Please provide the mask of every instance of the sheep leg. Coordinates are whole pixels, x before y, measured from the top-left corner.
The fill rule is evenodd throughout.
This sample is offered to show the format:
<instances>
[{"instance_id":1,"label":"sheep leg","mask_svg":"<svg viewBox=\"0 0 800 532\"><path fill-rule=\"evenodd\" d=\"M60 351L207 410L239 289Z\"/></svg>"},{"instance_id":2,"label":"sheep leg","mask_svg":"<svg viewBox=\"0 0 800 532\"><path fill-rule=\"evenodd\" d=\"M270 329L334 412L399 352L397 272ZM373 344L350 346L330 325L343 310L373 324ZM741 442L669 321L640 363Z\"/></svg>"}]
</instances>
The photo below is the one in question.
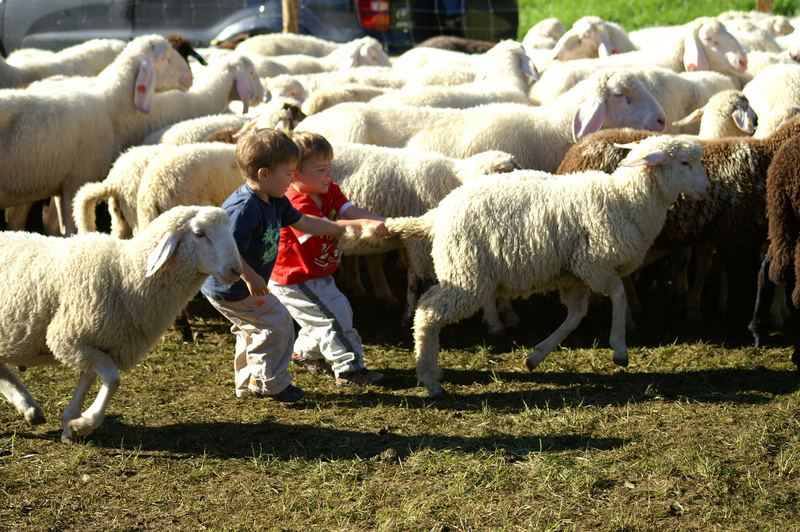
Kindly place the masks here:
<instances>
[{"instance_id":1,"label":"sheep leg","mask_svg":"<svg viewBox=\"0 0 800 532\"><path fill-rule=\"evenodd\" d=\"M420 285L422 281L416 274L415 270L409 265L407 272L406 308L401 320L401 325L405 327L411 324L412 318L416 308L419 297Z\"/></svg>"},{"instance_id":2,"label":"sheep leg","mask_svg":"<svg viewBox=\"0 0 800 532\"><path fill-rule=\"evenodd\" d=\"M611 329L609 343L613 350L613 363L623 366L628 366L628 352L625 340L625 330L626 308L625 290L621 279L617 278L612 281L610 288L609 293L612 304L612 316Z\"/></svg>"},{"instance_id":3,"label":"sheep leg","mask_svg":"<svg viewBox=\"0 0 800 532\"><path fill-rule=\"evenodd\" d=\"M342 257L345 267L341 270L344 277L344 284L355 298L365 298L367 294L366 290L361 281L359 255Z\"/></svg>"},{"instance_id":4,"label":"sheep leg","mask_svg":"<svg viewBox=\"0 0 800 532\"><path fill-rule=\"evenodd\" d=\"M748 325L748 330L752 333L755 345L758 347L762 345L762 336L766 334L765 321L765 315L767 311L768 301L774 298L774 292L775 286L769 278L768 272L771 260L768 255L762 262L758 273L755 306L751 320Z\"/></svg>"},{"instance_id":5,"label":"sheep leg","mask_svg":"<svg viewBox=\"0 0 800 532\"><path fill-rule=\"evenodd\" d=\"M784 326L784 320L791 315L786 294L786 285L785 281L779 281L775 286L772 302L770 309L770 323L773 328L780 329Z\"/></svg>"},{"instance_id":6,"label":"sheep leg","mask_svg":"<svg viewBox=\"0 0 800 532\"><path fill-rule=\"evenodd\" d=\"M461 288L450 285L437 284L430 288L420 299L414 318L414 335L418 382L426 387L431 398L440 397L445 393L439 382L442 376L442 370L438 364L439 340L439 332L445 325L456 322L476 312L487 298L481 294L470 293Z\"/></svg>"},{"instance_id":7,"label":"sheep leg","mask_svg":"<svg viewBox=\"0 0 800 532\"><path fill-rule=\"evenodd\" d=\"M72 202L74 198L74 191L64 188L61 195L55 197L55 203L59 219L62 234L67 235L72 235L77 233L72 211Z\"/></svg>"},{"instance_id":8,"label":"sheep leg","mask_svg":"<svg viewBox=\"0 0 800 532\"><path fill-rule=\"evenodd\" d=\"M496 297L490 296L485 302L483 308L482 322L487 325L489 334L496 337L502 336L505 329L505 327L498 314L497 301Z\"/></svg>"},{"instance_id":9,"label":"sheep leg","mask_svg":"<svg viewBox=\"0 0 800 532\"><path fill-rule=\"evenodd\" d=\"M695 270L695 274L691 289L687 297L686 310L686 318L696 320L701 319L700 306L702 292L708 274L712 265L714 248L713 243L709 242L702 242L694 245L694 251L696 255Z\"/></svg>"},{"instance_id":10,"label":"sheep leg","mask_svg":"<svg viewBox=\"0 0 800 532\"><path fill-rule=\"evenodd\" d=\"M113 362L106 355L99 351L93 350L97 352L92 357L92 369L101 380L101 386L93 403L85 410L81 416L68 422L62 433L62 441L66 443L73 443L77 437L85 435L93 431L101 424L105 417L105 411L109 403L119 386L120 380L119 370Z\"/></svg>"},{"instance_id":11,"label":"sheep leg","mask_svg":"<svg viewBox=\"0 0 800 532\"><path fill-rule=\"evenodd\" d=\"M506 327L511 328L518 326L520 322L520 318L513 309L512 303L510 298L498 298L498 311L503 322Z\"/></svg>"},{"instance_id":12,"label":"sheep leg","mask_svg":"<svg viewBox=\"0 0 800 532\"><path fill-rule=\"evenodd\" d=\"M90 371L86 371L80 373L77 385L73 394L72 398L62 414L62 430L67 430L69 422L80 417L83 404L89 389L96 379L96 374Z\"/></svg>"},{"instance_id":13,"label":"sheep leg","mask_svg":"<svg viewBox=\"0 0 800 532\"><path fill-rule=\"evenodd\" d=\"M728 278L726 269L723 264L720 270L720 276L719 295L717 303L717 309L720 314L724 314L727 310L728 302L728 283L727 278Z\"/></svg>"},{"instance_id":14,"label":"sheep leg","mask_svg":"<svg viewBox=\"0 0 800 532\"><path fill-rule=\"evenodd\" d=\"M388 307L397 307L399 304L397 297L393 294L386 278L383 266L383 262L384 254L373 254L364 257L367 267L368 274L377 298L382 303Z\"/></svg>"},{"instance_id":15,"label":"sheep leg","mask_svg":"<svg viewBox=\"0 0 800 532\"><path fill-rule=\"evenodd\" d=\"M533 350L526 359L525 364L528 371L532 371L577 327L588 311L588 304L590 292L588 287L582 284L559 289L560 300L567 308L567 316L560 326L548 337L535 346Z\"/></svg>"},{"instance_id":16,"label":"sheep leg","mask_svg":"<svg viewBox=\"0 0 800 532\"><path fill-rule=\"evenodd\" d=\"M5 207L5 219L8 230L19 231L24 231L26 227L27 218L33 204L31 203L26 203Z\"/></svg>"},{"instance_id":17,"label":"sheep leg","mask_svg":"<svg viewBox=\"0 0 800 532\"><path fill-rule=\"evenodd\" d=\"M58 213L58 209L56 206L56 198L51 198L49 206L46 206L43 211L43 225L44 233L52 236L61 234L61 228Z\"/></svg>"},{"instance_id":18,"label":"sheep leg","mask_svg":"<svg viewBox=\"0 0 800 532\"><path fill-rule=\"evenodd\" d=\"M4 363L0 363L0 393L10 402L29 424L34 425L44 423L45 419L42 410L16 373L5 365Z\"/></svg>"}]
</instances>

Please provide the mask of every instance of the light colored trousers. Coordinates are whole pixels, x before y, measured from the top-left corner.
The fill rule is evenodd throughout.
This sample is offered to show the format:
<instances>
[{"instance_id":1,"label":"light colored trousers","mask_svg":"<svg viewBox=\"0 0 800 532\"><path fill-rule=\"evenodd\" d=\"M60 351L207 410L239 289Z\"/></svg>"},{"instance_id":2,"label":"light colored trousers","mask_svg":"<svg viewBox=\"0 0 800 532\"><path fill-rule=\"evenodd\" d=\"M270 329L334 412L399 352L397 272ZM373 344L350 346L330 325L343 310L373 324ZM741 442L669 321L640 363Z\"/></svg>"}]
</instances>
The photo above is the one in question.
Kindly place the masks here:
<instances>
[{"instance_id":1,"label":"light colored trousers","mask_svg":"<svg viewBox=\"0 0 800 532\"><path fill-rule=\"evenodd\" d=\"M280 285L270 280L269 289L286 307L293 318L301 327L294 345L294 351L309 359L317 359L324 358L330 362L335 375L364 368L363 348L359 334L353 327L353 314L348 299L336 286L331 275L292 285Z\"/></svg>"},{"instance_id":2,"label":"light colored trousers","mask_svg":"<svg viewBox=\"0 0 800 532\"><path fill-rule=\"evenodd\" d=\"M273 294L265 296L251 296L239 301L229 301L208 299L213 306L233 324L231 330L236 336L234 363L235 379L235 390L237 397L248 392L248 385L252 376L255 385L269 395L275 395L284 390L292 381L288 368L291 358L294 335L294 327L289 312Z\"/></svg>"}]
</instances>

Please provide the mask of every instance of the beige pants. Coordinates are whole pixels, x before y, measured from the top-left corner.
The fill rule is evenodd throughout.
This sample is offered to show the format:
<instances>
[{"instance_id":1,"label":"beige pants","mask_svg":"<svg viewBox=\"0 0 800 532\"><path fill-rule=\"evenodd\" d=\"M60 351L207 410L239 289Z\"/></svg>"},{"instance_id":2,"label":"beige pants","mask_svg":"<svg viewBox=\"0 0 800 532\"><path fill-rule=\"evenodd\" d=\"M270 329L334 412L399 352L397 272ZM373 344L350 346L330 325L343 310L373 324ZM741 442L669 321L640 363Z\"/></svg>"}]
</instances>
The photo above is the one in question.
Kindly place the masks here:
<instances>
[{"instance_id":1,"label":"beige pants","mask_svg":"<svg viewBox=\"0 0 800 532\"><path fill-rule=\"evenodd\" d=\"M292 318L286 309L274 295L270 294L266 296L251 296L239 301L209 300L212 305L233 324L231 330L236 336L234 363L235 379L235 391L238 398L247 391L252 376L255 385L269 395L274 395L284 390L292 381L287 369L290 362L294 340L294 332Z\"/></svg>"}]
</instances>

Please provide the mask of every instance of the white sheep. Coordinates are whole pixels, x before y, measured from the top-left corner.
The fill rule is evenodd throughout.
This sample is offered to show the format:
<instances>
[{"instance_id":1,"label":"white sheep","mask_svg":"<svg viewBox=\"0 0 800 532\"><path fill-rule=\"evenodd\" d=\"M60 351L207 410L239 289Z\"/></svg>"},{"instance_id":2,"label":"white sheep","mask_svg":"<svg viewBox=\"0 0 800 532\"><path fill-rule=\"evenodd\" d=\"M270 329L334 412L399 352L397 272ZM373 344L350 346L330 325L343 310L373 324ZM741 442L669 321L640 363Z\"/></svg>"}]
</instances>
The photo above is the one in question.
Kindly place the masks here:
<instances>
[{"instance_id":1,"label":"white sheep","mask_svg":"<svg viewBox=\"0 0 800 532\"><path fill-rule=\"evenodd\" d=\"M97 76L95 83L84 88L65 84L61 91L28 89L0 91L0 142L4 155L0 159L0 172L4 177L0 190L0 208L58 195L61 224L68 233L74 232L71 205L74 194L83 183L103 178L121 148L126 143L139 115L145 115L152 105L155 78L169 82L173 88L188 89L192 78L187 64L162 36L143 36L132 41L114 61Z\"/></svg>"},{"instance_id":2,"label":"white sheep","mask_svg":"<svg viewBox=\"0 0 800 532\"><path fill-rule=\"evenodd\" d=\"M558 289L569 314L556 331L536 346L525 362L531 371L576 327L587 312L590 291L611 296L613 310L610 340L615 364L628 365L628 355L625 340L625 295L621 277L637 268L664 223L667 211L680 192L700 196L710 184L700 161L701 150L696 142L686 137L651 137L634 146L622 166L611 174L593 171L557 177L541 172L517 171L502 178L502 183L482 180L464 185L447 196L436 209L419 218L387 219L387 228L405 238L416 236L432 240L435 271L439 282L422 296L413 321L418 380L427 387L430 396L442 396L441 371L437 361L440 328L469 316L494 297L522 297Z\"/></svg>"},{"instance_id":3,"label":"white sheep","mask_svg":"<svg viewBox=\"0 0 800 532\"><path fill-rule=\"evenodd\" d=\"M613 54L630 52L636 50L635 46L630 40L622 27L614 23L595 16L584 16L574 22L570 30L564 33L554 46L552 52L552 59L558 61L564 61L585 58L606 57Z\"/></svg>"},{"instance_id":4,"label":"white sheep","mask_svg":"<svg viewBox=\"0 0 800 532\"><path fill-rule=\"evenodd\" d=\"M241 53L250 54L257 54L270 57L274 56L293 55L300 54L317 57L322 57L329 54L341 46L341 43L330 41L309 35L305 35L289 33L268 33L270 34L256 35L248 38L237 45L236 50Z\"/></svg>"},{"instance_id":5,"label":"white sheep","mask_svg":"<svg viewBox=\"0 0 800 532\"><path fill-rule=\"evenodd\" d=\"M745 73L748 65L747 55L741 45L725 28L721 22L713 18L701 17L683 26L680 35L665 41L661 41L656 49L616 54L600 59L584 59L562 62L553 62L543 74L540 80L532 87L531 96L535 101L545 102L572 86L578 80L585 78L603 67L610 66L662 67L676 72L709 70L735 76Z\"/></svg>"},{"instance_id":6,"label":"white sheep","mask_svg":"<svg viewBox=\"0 0 800 532\"><path fill-rule=\"evenodd\" d=\"M311 131L319 133L331 140L435 151L457 158L463 158L484 151L499 150L512 154L523 168L553 171L558 166L564 153L575 140L603 127L637 127L659 131L665 128L665 114L654 98L633 75L622 72L607 73L601 72L579 84L549 106L533 107L517 104L493 104L462 110L392 106L376 106L360 103L344 103L307 118L298 125L295 131Z\"/></svg>"},{"instance_id":7,"label":"white sheep","mask_svg":"<svg viewBox=\"0 0 800 532\"><path fill-rule=\"evenodd\" d=\"M395 92L395 90L363 84L346 83L316 90L302 103L301 109L306 116L315 114L340 103L349 102L365 102L370 101L377 97Z\"/></svg>"},{"instance_id":8,"label":"white sheep","mask_svg":"<svg viewBox=\"0 0 800 532\"><path fill-rule=\"evenodd\" d=\"M306 55L287 55L271 57L266 57L255 54L247 54L253 62L260 77L271 77L283 74L306 74L338 70L345 70L356 67L371 65L384 66L388 67L390 63L388 56L383 49L379 41L372 37L362 37L342 45L323 57L318 58Z\"/></svg>"},{"instance_id":9,"label":"white sheep","mask_svg":"<svg viewBox=\"0 0 800 532\"><path fill-rule=\"evenodd\" d=\"M393 92L374 98L371 102L377 105L388 104L402 104L422 106L457 108L466 108L484 104L504 102L531 103L528 94L531 84L539 78L539 73L522 45L512 40L504 40L497 44L481 56L480 67L473 82L451 87L443 87L425 86L413 88L407 87L402 91Z\"/></svg>"},{"instance_id":10,"label":"white sheep","mask_svg":"<svg viewBox=\"0 0 800 532\"><path fill-rule=\"evenodd\" d=\"M765 69L748 83L742 90L757 114L760 122L755 136L762 138L770 134L789 114L792 107L800 106L800 65L794 64L776 64Z\"/></svg>"},{"instance_id":11,"label":"white sheep","mask_svg":"<svg viewBox=\"0 0 800 532\"><path fill-rule=\"evenodd\" d=\"M679 121L673 122L673 126L682 126L692 122L700 121L699 138L720 138L736 136L748 136L753 135L758 121L758 117L741 91L733 90L723 90L712 96L704 106L697 109Z\"/></svg>"},{"instance_id":12,"label":"white sheep","mask_svg":"<svg viewBox=\"0 0 800 532\"><path fill-rule=\"evenodd\" d=\"M171 144L175 145L202 142L209 136L223 129L230 128L239 129L249 120L248 116L225 113L221 114L206 115L178 122L155 131L146 137L142 144Z\"/></svg>"},{"instance_id":13,"label":"white sheep","mask_svg":"<svg viewBox=\"0 0 800 532\"><path fill-rule=\"evenodd\" d=\"M528 30L523 38L522 43L523 47L528 51L540 49L552 49L557 41L565 32L564 24L557 18L553 17L549 17L541 20L535 24Z\"/></svg>"},{"instance_id":14,"label":"white sheep","mask_svg":"<svg viewBox=\"0 0 800 532\"><path fill-rule=\"evenodd\" d=\"M44 423L42 410L20 379L8 366L32 366L58 363L80 372L77 388L62 417L62 441L71 442L97 428L103 422L106 408L120 384L120 371L129 371L144 357L175 319L176 315L210 274L229 284L239 278L242 267L227 215L217 207L181 207L166 213L133 240L121 240L99 233L75 236L67 239L22 232L0 233L0 254L4 266L0 275L6 288L0 311L0 391L30 424ZM101 382L96 400L81 414L86 394L98 376Z\"/></svg>"},{"instance_id":15,"label":"white sheep","mask_svg":"<svg viewBox=\"0 0 800 532\"><path fill-rule=\"evenodd\" d=\"M22 49L11 53L5 60L0 57L0 88L11 88L26 84L52 76L93 76L98 74L116 58L125 46L125 42L117 39L94 39L66 48L58 52L33 49Z\"/></svg>"}]
</instances>

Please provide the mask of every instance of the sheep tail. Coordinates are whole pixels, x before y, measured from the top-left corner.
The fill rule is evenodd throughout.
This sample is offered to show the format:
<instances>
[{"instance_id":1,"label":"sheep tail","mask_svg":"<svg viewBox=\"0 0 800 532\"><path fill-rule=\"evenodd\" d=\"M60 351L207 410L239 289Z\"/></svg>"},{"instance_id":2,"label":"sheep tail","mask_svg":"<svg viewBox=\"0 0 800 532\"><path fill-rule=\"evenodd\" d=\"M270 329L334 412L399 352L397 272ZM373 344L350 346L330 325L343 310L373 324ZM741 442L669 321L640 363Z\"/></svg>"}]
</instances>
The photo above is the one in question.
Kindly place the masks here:
<instances>
[{"instance_id":1,"label":"sheep tail","mask_svg":"<svg viewBox=\"0 0 800 532\"><path fill-rule=\"evenodd\" d=\"M105 182L91 182L83 185L77 192L73 202L73 210L77 229L79 233L93 232L96 231L95 207L101 202L106 200L115 193Z\"/></svg>"},{"instance_id":2,"label":"sheep tail","mask_svg":"<svg viewBox=\"0 0 800 532\"><path fill-rule=\"evenodd\" d=\"M422 238L429 241L433 238L433 216L429 213L420 217L406 217L388 218L385 223L386 227L390 232L398 234L404 239L413 237Z\"/></svg>"}]
</instances>

